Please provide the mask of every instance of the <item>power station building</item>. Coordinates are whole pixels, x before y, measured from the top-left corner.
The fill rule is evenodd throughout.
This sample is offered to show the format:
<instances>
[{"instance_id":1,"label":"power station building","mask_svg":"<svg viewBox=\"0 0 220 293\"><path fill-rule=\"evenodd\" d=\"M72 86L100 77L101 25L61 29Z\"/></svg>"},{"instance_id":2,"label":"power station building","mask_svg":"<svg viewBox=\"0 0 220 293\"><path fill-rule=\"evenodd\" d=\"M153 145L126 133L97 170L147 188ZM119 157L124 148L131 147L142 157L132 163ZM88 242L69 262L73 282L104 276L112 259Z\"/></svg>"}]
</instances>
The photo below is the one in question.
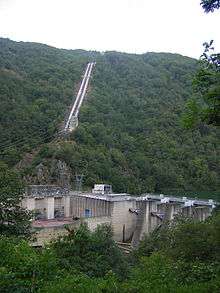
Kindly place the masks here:
<instances>
[{"instance_id":1,"label":"power station building","mask_svg":"<svg viewBox=\"0 0 220 293\"><path fill-rule=\"evenodd\" d=\"M48 241L58 236L66 233L65 225L74 228L79 226L81 222L86 222L92 231L100 224L108 224L112 226L114 239L121 242L131 242L135 247L143 236L143 235L149 233L153 230L165 220L171 220L178 214L188 217L192 217L199 220L205 220L211 213L216 203L212 200L200 200L160 195L146 194L138 197L123 193L120 194L112 193L112 186L103 184L96 184L91 193L85 192L76 192L56 186L48 185L33 185L28 187L26 193L25 197L22 202L22 206L30 210L33 210L35 214L33 225L37 232L37 245L42 245L44 241Z\"/></svg>"}]
</instances>

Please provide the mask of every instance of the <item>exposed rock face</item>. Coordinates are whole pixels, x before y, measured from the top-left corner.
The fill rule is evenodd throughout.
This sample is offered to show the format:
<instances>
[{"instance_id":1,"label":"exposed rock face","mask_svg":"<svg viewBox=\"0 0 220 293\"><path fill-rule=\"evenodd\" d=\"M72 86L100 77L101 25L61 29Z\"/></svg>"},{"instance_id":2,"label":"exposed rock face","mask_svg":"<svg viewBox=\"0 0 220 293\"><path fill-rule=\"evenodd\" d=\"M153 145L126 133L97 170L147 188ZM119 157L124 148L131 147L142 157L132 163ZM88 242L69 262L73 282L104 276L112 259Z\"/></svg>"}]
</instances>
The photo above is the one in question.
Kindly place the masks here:
<instances>
[{"instance_id":1,"label":"exposed rock face","mask_svg":"<svg viewBox=\"0 0 220 293\"><path fill-rule=\"evenodd\" d=\"M31 175L25 175L24 177L25 181L28 185L33 184L45 185L49 184L60 186L65 188L69 188L71 184L71 172L69 168L66 163L60 160L55 159L51 159L51 160L42 161L41 163L37 165L31 173Z\"/></svg>"},{"instance_id":2,"label":"exposed rock face","mask_svg":"<svg viewBox=\"0 0 220 293\"><path fill-rule=\"evenodd\" d=\"M70 187L70 183L71 177L70 169L68 167L66 163L60 160L56 160L54 166L55 164L55 168L53 174L55 174L56 181L58 186L67 187L67 188Z\"/></svg>"},{"instance_id":3,"label":"exposed rock face","mask_svg":"<svg viewBox=\"0 0 220 293\"><path fill-rule=\"evenodd\" d=\"M15 166L15 170L16 168L19 172L22 169L26 168L26 167L31 165L33 160L36 155L38 151L33 152L35 151L31 152L33 153L26 153L21 161L19 161L19 163Z\"/></svg>"},{"instance_id":4,"label":"exposed rock face","mask_svg":"<svg viewBox=\"0 0 220 293\"><path fill-rule=\"evenodd\" d=\"M40 164L36 166L36 175L38 184L43 184L47 183L47 181L49 177L49 172L47 167L42 164L44 163L40 163Z\"/></svg>"}]
</instances>

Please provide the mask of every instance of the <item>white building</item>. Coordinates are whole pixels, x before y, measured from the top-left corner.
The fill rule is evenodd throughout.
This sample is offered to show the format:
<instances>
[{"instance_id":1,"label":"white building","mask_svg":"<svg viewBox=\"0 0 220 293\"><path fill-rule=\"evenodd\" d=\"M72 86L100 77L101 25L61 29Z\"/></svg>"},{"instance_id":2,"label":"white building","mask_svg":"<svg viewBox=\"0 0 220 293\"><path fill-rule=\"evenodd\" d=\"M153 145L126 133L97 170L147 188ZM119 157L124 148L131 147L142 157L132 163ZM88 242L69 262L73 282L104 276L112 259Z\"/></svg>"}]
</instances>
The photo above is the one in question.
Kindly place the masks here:
<instances>
[{"instance_id":1,"label":"white building","mask_svg":"<svg viewBox=\"0 0 220 293\"><path fill-rule=\"evenodd\" d=\"M97 194L111 194L112 192L112 187L111 185L103 184L95 184L93 190L92 188L92 193Z\"/></svg>"}]
</instances>

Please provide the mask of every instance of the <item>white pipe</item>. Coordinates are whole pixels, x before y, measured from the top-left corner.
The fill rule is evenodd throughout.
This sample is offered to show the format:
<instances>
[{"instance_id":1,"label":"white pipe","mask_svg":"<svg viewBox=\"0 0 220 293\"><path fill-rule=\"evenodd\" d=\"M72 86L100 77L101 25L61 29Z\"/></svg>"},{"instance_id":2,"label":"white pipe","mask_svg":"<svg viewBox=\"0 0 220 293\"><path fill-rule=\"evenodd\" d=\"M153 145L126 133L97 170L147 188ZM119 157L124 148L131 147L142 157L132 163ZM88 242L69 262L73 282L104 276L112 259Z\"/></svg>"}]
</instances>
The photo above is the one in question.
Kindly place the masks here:
<instances>
[{"instance_id":1,"label":"white pipe","mask_svg":"<svg viewBox=\"0 0 220 293\"><path fill-rule=\"evenodd\" d=\"M85 81L89 70L91 66L91 63L88 63L87 66L83 79L81 83L80 88L78 92L77 96L74 102L74 104L72 108L69 116L64 129L66 131L68 129L69 125L71 119L76 106L80 97Z\"/></svg>"},{"instance_id":2,"label":"white pipe","mask_svg":"<svg viewBox=\"0 0 220 293\"><path fill-rule=\"evenodd\" d=\"M84 75L83 79L81 83L80 88L78 92L77 96L74 102L74 104L72 108L68 119L65 127L65 130L67 130L69 126L72 116L74 112L79 99L84 85L85 81L90 65L91 64L88 64Z\"/></svg>"},{"instance_id":3,"label":"white pipe","mask_svg":"<svg viewBox=\"0 0 220 293\"><path fill-rule=\"evenodd\" d=\"M91 74L91 73L94 63L91 63L91 64L88 74L85 84L85 86L84 86L80 101L76 110L75 116L78 117L78 114L82 103L85 96L89 81Z\"/></svg>"}]
</instances>

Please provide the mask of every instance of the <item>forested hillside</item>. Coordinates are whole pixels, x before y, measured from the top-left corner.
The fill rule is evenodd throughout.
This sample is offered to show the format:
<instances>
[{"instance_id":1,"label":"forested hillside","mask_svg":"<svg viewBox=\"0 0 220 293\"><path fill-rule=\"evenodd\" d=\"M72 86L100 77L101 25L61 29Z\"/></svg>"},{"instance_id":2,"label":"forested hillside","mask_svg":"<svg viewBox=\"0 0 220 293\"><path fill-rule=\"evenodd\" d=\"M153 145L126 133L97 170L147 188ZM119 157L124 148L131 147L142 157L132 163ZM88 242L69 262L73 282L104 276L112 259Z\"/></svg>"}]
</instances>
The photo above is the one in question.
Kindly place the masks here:
<instances>
[{"instance_id":1,"label":"forested hillside","mask_svg":"<svg viewBox=\"0 0 220 293\"><path fill-rule=\"evenodd\" d=\"M33 145L37 145L44 140L49 141L57 128L58 122L62 120L68 105L70 105L73 94L74 87L80 79L84 64L88 61L83 51L70 51L60 50L40 44L26 43L19 43L13 42L7 39L0 39L0 109L1 113L0 118L0 125L1 151L6 146L14 146L9 150L10 155L8 159L12 165L21 159L20 154L31 149Z\"/></svg>"},{"instance_id":2,"label":"forested hillside","mask_svg":"<svg viewBox=\"0 0 220 293\"><path fill-rule=\"evenodd\" d=\"M220 186L220 150L219 143L220 133L217 128L201 125L195 130L185 130L181 124L181 116L186 100L192 96L192 80L196 67L196 61L179 55L163 53L149 53L138 55L108 52L103 55L93 52L61 50L39 44L29 43L18 43L5 39L0 39L0 141L1 159L11 166L17 165L25 153L37 152L31 163L24 171L34 180L37 164L42 163L48 171L48 181L50 181L50 164L55 159L64 161L70 169L73 183L75 173L84 173L84 188L91 188L94 183L104 182L112 184L114 191L138 193L145 192L182 192L192 191L196 193L218 191ZM96 59L95 69L87 98L81 109L78 128L67 141L56 139L56 133L72 101L73 95L76 91L87 61Z\"/></svg>"}]
</instances>

